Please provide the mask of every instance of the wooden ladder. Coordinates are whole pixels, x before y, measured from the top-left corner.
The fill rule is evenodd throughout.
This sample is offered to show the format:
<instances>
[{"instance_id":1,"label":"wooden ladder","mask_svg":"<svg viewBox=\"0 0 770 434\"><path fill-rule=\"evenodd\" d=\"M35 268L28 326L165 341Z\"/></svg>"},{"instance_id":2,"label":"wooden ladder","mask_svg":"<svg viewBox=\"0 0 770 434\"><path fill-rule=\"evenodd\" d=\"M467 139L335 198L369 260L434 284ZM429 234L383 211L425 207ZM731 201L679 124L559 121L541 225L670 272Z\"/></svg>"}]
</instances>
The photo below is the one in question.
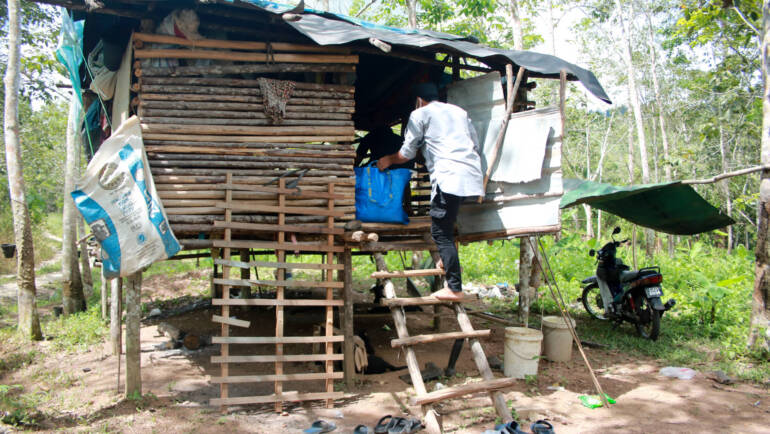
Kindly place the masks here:
<instances>
[{"instance_id":1,"label":"wooden ladder","mask_svg":"<svg viewBox=\"0 0 770 434\"><path fill-rule=\"evenodd\" d=\"M391 308L398 338L391 341L392 347L404 347L408 369L417 396L409 402L413 405L421 405L423 412L427 431L433 434L441 433L442 429L432 404L441 401L480 392L488 392L499 417L506 423L513 419L500 390L514 385L517 380L512 378L495 378L490 368L484 351L478 338L488 336L491 330L474 330L464 307L459 303L453 303L430 297L397 298L391 278L403 278L419 275L423 276L430 275L438 276L443 275L443 270L420 270L389 272L382 253L374 253L377 270L372 276L383 280L385 298L382 303ZM446 340L469 339L472 356L484 381L448 388L432 392L427 392L413 347L415 345ZM405 312L402 306L425 305L438 305L441 304L450 304L454 309L461 332L455 332L410 336L406 324Z\"/></svg>"}]
</instances>

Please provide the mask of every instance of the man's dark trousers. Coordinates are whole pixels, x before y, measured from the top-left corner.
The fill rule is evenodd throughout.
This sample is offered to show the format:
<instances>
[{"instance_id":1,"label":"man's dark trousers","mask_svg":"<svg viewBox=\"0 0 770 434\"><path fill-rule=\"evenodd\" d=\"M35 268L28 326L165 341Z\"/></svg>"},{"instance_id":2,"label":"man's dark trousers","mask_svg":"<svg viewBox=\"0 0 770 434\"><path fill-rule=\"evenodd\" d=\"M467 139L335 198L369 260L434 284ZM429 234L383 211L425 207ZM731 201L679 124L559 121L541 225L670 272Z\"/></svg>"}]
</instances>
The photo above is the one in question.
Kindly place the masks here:
<instances>
[{"instance_id":1,"label":"man's dark trousers","mask_svg":"<svg viewBox=\"0 0 770 434\"><path fill-rule=\"evenodd\" d=\"M443 262L447 284L450 289L455 292L462 292L462 283L459 258L457 249L454 240L454 228L458 213L460 204L463 198L458 196L442 192L438 186L436 186L436 193L431 202L430 215L432 219L431 234L434 241L437 246L439 255Z\"/></svg>"}]
</instances>

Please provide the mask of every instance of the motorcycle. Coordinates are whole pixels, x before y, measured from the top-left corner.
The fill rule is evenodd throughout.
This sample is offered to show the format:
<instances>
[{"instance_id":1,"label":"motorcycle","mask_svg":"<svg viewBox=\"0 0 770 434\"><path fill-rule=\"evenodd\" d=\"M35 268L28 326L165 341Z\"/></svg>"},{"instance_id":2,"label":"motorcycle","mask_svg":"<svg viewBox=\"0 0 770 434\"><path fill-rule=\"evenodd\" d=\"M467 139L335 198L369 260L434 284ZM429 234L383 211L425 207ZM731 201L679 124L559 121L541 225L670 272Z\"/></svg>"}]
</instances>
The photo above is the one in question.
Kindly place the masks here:
<instances>
[{"instance_id":1,"label":"motorcycle","mask_svg":"<svg viewBox=\"0 0 770 434\"><path fill-rule=\"evenodd\" d=\"M617 248L630 240L615 241L614 236L620 233L620 227L615 227L611 235L612 240L606 244L598 251L591 249L588 256L597 258L596 274L583 280L584 287L581 298L584 307L592 317L601 320L613 320L618 327L624 320L634 324L640 337L656 341L660 332L660 321L663 314L675 305L675 299L670 299L664 304L660 301L663 294L661 285L663 277L658 266L648 267L633 271L617 257Z\"/></svg>"}]
</instances>

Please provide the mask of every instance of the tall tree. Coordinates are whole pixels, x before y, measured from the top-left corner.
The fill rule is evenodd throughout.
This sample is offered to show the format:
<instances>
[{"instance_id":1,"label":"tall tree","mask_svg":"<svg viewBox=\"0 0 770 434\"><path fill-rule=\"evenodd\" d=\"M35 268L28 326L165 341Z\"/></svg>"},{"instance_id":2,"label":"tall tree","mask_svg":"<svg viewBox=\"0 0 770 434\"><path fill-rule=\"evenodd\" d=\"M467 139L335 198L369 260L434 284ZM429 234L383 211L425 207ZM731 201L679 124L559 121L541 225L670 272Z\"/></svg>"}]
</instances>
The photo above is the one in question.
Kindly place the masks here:
<instances>
[{"instance_id":1,"label":"tall tree","mask_svg":"<svg viewBox=\"0 0 770 434\"><path fill-rule=\"evenodd\" d=\"M757 241L755 253L756 259L750 334L748 338L748 346L753 347L759 347L770 351L770 247L768 243L770 212L770 170L765 170L761 173L759 204L759 222L757 230ZM761 164L770 166L770 51L770 0L764 0L762 14L761 57L761 69L764 86L763 99L763 110L761 144Z\"/></svg>"},{"instance_id":2,"label":"tall tree","mask_svg":"<svg viewBox=\"0 0 770 434\"><path fill-rule=\"evenodd\" d=\"M632 31L631 22L634 16L634 12L633 3L628 3L625 8L620 0L615 0L616 8L622 31L622 54L626 65L627 79L630 101L629 100L633 113L635 122L637 137L637 143L640 154L640 164L642 172L642 181L645 185L650 182L650 173L648 160L646 138L642 110L637 87L635 66L633 61L632 42ZM646 238L646 250L648 258L652 256L654 243L654 235L651 229L645 230ZM624 10L629 12L628 17L624 16Z\"/></svg>"},{"instance_id":3,"label":"tall tree","mask_svg":"<svg viewBox=\"0 0 770 434\"><path fill-rule=\"evenodd\" d=\"M417 29L417 0L406 0L407 13L408 19L408 28L413 29Z\"/></svg>"},{"instance_id":4,"label":"tall tree","mask_svg":"<svg viewBox=\"0 0 770 434\"><path fill-rule=\"evenodd\" d=\"M62 301L64 314L67 315L81 311L85 309L85 298L83 294L83 287L79 268L76 243L77 239L77 221L78 217L73 200L70 194L74 189L75 179L78 172L79 152L78 127L80 116L80 104L76 98L72 98L70 106L69 122L67 127L66 146L66 158L65 175L63 188L62 225L63 230L62 237Z\"/></svg>"},{"instance_id":5,"label":"tall tree","mask_svg":"<svg viewBox=\"0 0 770 434\"><path fill-rule=\"evenodd\" d=\"M17 248L17 277L18 329L27 338L35 340L43 339L36 304L36 296L34 258L34 250L31 231L31 220L25 194L19 134L18 102L20 75L20 35L19 0L8 0L8 60L4 82L5 105L4 110L4 135L11 204L13 213L15 239Z\"/></svg>"}]
</instances>

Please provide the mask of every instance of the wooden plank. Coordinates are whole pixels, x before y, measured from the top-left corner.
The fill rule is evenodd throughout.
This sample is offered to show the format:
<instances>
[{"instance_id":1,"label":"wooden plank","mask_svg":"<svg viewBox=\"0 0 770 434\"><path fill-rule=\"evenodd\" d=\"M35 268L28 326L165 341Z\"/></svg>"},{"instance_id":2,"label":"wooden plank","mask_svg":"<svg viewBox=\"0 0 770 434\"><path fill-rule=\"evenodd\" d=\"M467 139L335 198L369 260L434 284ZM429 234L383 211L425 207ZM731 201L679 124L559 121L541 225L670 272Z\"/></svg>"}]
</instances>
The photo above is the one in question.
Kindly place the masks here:
<instances>
[{"instance_id":1,"label":"wooden plank","mask_svg":"<svg viewBox=\"0 0 770 434\"><path fill-rule=\"evenodd\" d=\"M168 59L198 59L221 60L267 63L267 62L286 63L323 63L358 64L358 55L297 54L275 53L275 54L238 52L234 51L212 50L182 49L138 49L134 51L134 57L138 59L149 59L153 58Z\"/></svg>"},{"instance_id":2,"label":"wooden plank","mask_svg":"<svg viewBox=\"0 0 770 434\"><path fill-rule=\"evenodd\" d=\"M141 77L141 85L148 84L192 85L226 86L231 87L259 87L259 80L215 77L178 77L168 76L166 77ZM295 89L323 91L338 92L345 92L351 94L355 94L355 86L340 84L315 83L307 82L300 82L294 81Z\"/></svg>"},{"instance_id":3,"label":"wooden plank","mask_svg":"<svg viewBox=\"0 0 770 434\"><path fill-rule=\"evenodd\" d=\"M353 127L325 126L254 126L232 125L202 125L198 124L194 125L176 124L153 124L141 123L142 133L173 133L196 134L239 135L274 136L293 136L297 135L302 136L320 135L337 136L354 136L354 131Z\"/></svg>"},{"instance_id":4,"label":"wooden plank","mask_svg":"<svg viewBox=\"0 0 770 434\"><path fill-rule=\"evenodd\" d=\"M344 336L340 335L338 336L308 336L260 337L212 337L212 344L222 344L226 343L231 344L274 344L278 343L285 344L323 343L332 342L344 342Z\"/></svg>"},{"instance_id":5,"label":"wooden plank","mask_svg":"<svg viewBox=\"0 0 770 434\"><path fill-rule=\"evenodd\" d=\"M220 323L239 327L248 328L250 327L250 321L235 319L236 318L225 317L218 315L212 315L212 321ZM214 337L214 339L222 339L222 337Z\"/></svg>"},{"instance_id":6,"label":"wooden plank","mask_svg":"<svg viewBox=\"0 0 770 434\"><path fill-rule=\"evenodd\" d=\"M354 331L354 306L353 289L352 266L352 253L348 248L341 256L344 269L343 280L344 285L343 296L344 304L342 317L343 319L343 329L345 340L343 346L343 352L345 357L343 366L345 382L346 386L350 388L354 385L355 374L354 349L353 341Z\"/></svg>"},{"instance_id":7,"label":"wooden plank","mask_svg":"<svg viewBox=\"0 0 770 434\"><path fill-rule=\"evenodd\" d=\"M220 228L238 229L252 231L257 231L276 232L280 231L297 233L328 234L340 235L344 233L344 228L327 228L322 226L312 225L279 225L265 224L249 223L233 222L229 223L221 221L217 221L213 223L215 227Z\"/></svg>"},{"instance_id":8,"label":"wooden plank","mask_svg":"<svg viewBox=\"0 0 770 434\"><path fill-rule=\"evenodd\" d=\"M229 384L220 384L220 393L221 399L227 399L229 395ZM229 337L229 325L226 323L221 323L221 337ZM221 308L222 317L228 320L230 312L230 305L223 305ZM229 357L229 345L225 344L220 347L220 353L222 357ZM229 285L222 287L222 297L225 301L229 299L230 291ZM227 363L221 364L221 376L225 377L229 376L229 367ZM223 259L230 260L231 256L231 252L230 248L226 248L222 251ZM229 267L223 267L221 276L225 279L229 278ZM231 231L226 229L223 236L225 241L231 241ZM233 213L229 210L225 210L225 220L230 221ZM233 175L228 172L225 177L227 182L231 184ZM216 287L212 281L212 298L216 298ZM226 201L232 200L232 193L228 191L226 194Z\"/></svg>"},{"instance_id":9,"label":"wooden plank","mask_svg":"<svg viewBox=\"0 0 770 434\"><path fill-rule=\"evenodd\" d=\"M283 392L280 394L276 394L264 396L240 397L213 399L210 400L210 405L214 406L219 405L223 406L228 405L233 405L256 404L278 402L289 402L328 399L340 399L345 396L344 392L333 392L309 393L287 392Z\"/></svg>"},{"instance_id":10,"label":"wooden plank","mask_svg":"<svg viewBox=\"0 0 770 434\"><path fill-rule=\"evenodd\" d=\"M343 306L344 300L308 299L231 299L212 299L212 305L248 306L330 306Z\"/></svg>"},{"instance_id":11,"label":"wooden plank","mask_svg":"<svg viewBox=\"0 0 770 434\"><path fill-rule=\"evenodd\" d=\"M395 348L403 346L414 345L436 342L446 340L450 340L470 338L489 337L491 330L475 330L471 332L454 332L435 334L419 335L401 339L402 338L391 340L391 346Z\"/></svg>"},{"instance_id":12,"label":"wooden plank","mask_svg":"<svg viewBox=\"0 0 770 434\"><path fill-rule=\"evenodd\" d=\"M410 404L415 405L423 405L459 397L475 393L484 392L489 392L506 388L512 387L520 381L514 378L498 378L498 379L482 381L459 386L446 388L415 397L410 399Z\"/></svg>"},{"instance_id":13,"label":"wooden plank","mask_svg":"<svg viewBox=\"0 0 770 434\"><path fill-rule=\"evenodd\" d=\"M343 360L343 354L334 354L330 355L324 354L313 354L311 355L267 355L245 356L212 356L211 361L213 363L257 363L290 362L310 362L332 360Z\"/></svg>"},{"instance_id":14,"label":"wooden plank","mask_svg":"<svg viewBox=\"0 0 770 434\"><path fill-rule=\"evenodd\" d=\"M334 335L334 309L329 305L326 309L326 314L325 333L327 337ZM329 283L338 283L344 286L344 282L334 282L334 274L332 270L326 270L326 281ZM327 392L334 392L334 381L330 378L326 378L326 388ZM334 372L334 366L333 362L327 360L326 365L326 373L330 374ZM326 355L334 353L334 348L332 343L326 343ZM326 295L326 300L333 300L333 290L327 286ZM334 218L329 216L327 220L327 226L330 230L334 228ZM334 256L330 251L326 256L326 263L334 263ZM328 210L333 211L335 207L335 203L334 199L328 199ZM330 234L327 237L327 242L329 246L334 246L335 237ZM328 186L328 191L329 195L334 195L334 183L330 182ZM333 401L327 398L326 405L327 408L333 408Z\"/></svg>"},{"instance_id":15,"label":"wooden plank","mask_svg":"<svg viewBox=\"0 0 770 434\"><path fill-rule=\"evenodd\" d=\"M417 270L398 270L390 272L376 272L372 273L370 277L375 279L392 278L403 278L425 276L441 276L445 274L444 269L419 269Z\"/></svg>"},{"instance_id":16,"label":"wooden plank","mask_svg":"<svg viewBox=\"0 0 770 434\"><path fill-rule=\"evenodd\" d=\"M165 133L145 133L142 137L151 140L183 140L203 142L216 142L226 140L230 142L242 142L271 143L275 142L284 143L329 142L352 142L356 137L352 135L328 136L321 135L285 136L252 136L240 135L236 136L216 135L177 134Z\"/></svg>"},{"instance_id":17,"label":"wooden plank","mask_svg":"<svg viewBox=\"0 0 770 434\"><path fill-rule=\"evenodd\" d=\"M246 184L222 184L215 186L216 189L259 192L282 194L286 194L292 196L299 194L302 191L298 188L288 189L281 189L273 187L269 187L260 185ZM312 196L316 198L329 199L346 199L350 197L349 195L341 194L332 194L325 192L319 192L313 191Z\"/></svg>"},{"instance_id":18,"label":"wooden plank","mask_svg":"<svg viewBox=\"0 0 770 434\"><path fill-rule=\"evenodd\" d=\"M246 262L229 260L231 261L226 261L222 259L215 259L215 264L241 268L268 267L272 268L293 269L304 269L321 270L325 269L340 270L344 270L344 264L309 263L291 263L283 262L261 261L254 261Z\"/></svg>"},{"instance_id":19,"label":"wooden plank","mask_svg":"<svg viewBox=\"0 0 770 434\"><path fill-rule=\"evenodd\" d=\"M276 323L275 328L275 337L279 338L284 336L284 309L283 305L277 305L275 308ZM283 367L283 362L276 360L274 367L276 376L284 374ZM277 396L283 393L283 383L280 381L274 381L274 391ZM284 302L284 288L279 286L276 290L276 300ZM276 250L277 262L285 262L286 257L284 250ZM275 350L275 354L279 357L283 355L284 351L283 343L276 343ZM279 231L277 235L278 244L285 244L285 232ZM278 271L277 279L281 280L285 280L286 272L284 268L279 268ZM285 225L285 214L279 213L277 216L277 221L279 225ZM278 189L286 189L286 178L280 178L278 182ZM279 194L278 198L280 207L285 206L285 194ZM275 407L276 412L282 412L282 402L276 402Z\"/></svg>"},{"instance_id":20,"label":"wooden plank","mask_svg":"<svg viewBox=\"0 0 770 434\"><path fill-rule=\"evenodd\" d=\"M309 373L272 375L249 375L241 376L219 377L211 377L210 382L213 383L227 383L231 384L236 383L250 383L276 381L298 381L321 380L329 378L339 379L344 377L342 372L335 372L330 376L325 373Z\"/></svg>"},{"instance_id":21,"label":"wooden plank","mask_svg":"<svg viewBox=\"0 0 770 434\"><path fill-rule=\"evenodd\" d=\"M434 297L428 296L426 297L416 297L394 298L388 298L381 301L382 304L389 307L404 306L431 305L444 304L454 303L449 301L444 300L440 300Z\"/></svg>"},{"instance_id":22,"label":"wooden plank","mask_svg":"<svg viewBox=\"0 0 770 434\"><path fill-rule=\"evenodd\" d=\"M321 208L307 207L272 206L266 206L262 205L254 206L241 205L231 202L216 202L217 207L225 209L230 209L236 211L249 211L257 213L280 213L289 214L312 215L338 217L344 216L344 212L325 209ZM291 248L287 248L286 250L291 250Z\"/></svg>"},{"instance_id":23,"label":"wooden plank","mask_svg":"<svg viewBox=\"0 0 770 434\"><path fill-rule=\"evenodd\" d=\"M214 283L235 286L266 286L277 287L300 288L343 288L343 282L314 281L293 280L267 280L245 279L214 279Z\"/></svg>"},{"instance_id":24,"label":"wooden plank","mask_svg":"<svg viewBox=\"0 0 770 434\"><path fill-rule=\"evenodd\" d=\"M330 46L309 45L279 42L274 42L268 43L262 42L207 39L189 39L166 35L143 33L134 33L134 41L178 45L187 46L195 48L214 48L244 50L265 51L269 46L273 51L306 52L341 53L346 54L350 52L349 48Z\"/></svg>"},{"instance_id":25,"label":"wooden plank","mask_svg":"<svg viewBox=\"0 0 770 434\"><path fill-rule=\"evenodd\" d=\"M271 64L247 64L225 65L219 64L200 66L151 67L135 67L134 74L138 77L147 77L151 76L162 77L175 77L206 76L238 74L255 74L274 73L297 72L347 72L351 73L356 71L356 65L352 64L338 64L275 63Z\"/></svg>"},{"instance_id":26,"label":"wooden plank","mask_svg":"<svg viewBox=\"0 0 770 434\"><path fill-rule=\"evenodd\" d=\"M273 249L287 250L294 251L324 251L340 252L344 251L344 246L337 246L329 247L326 243L306 242L291 243L269 242L246 240L235 240L231 241L215 240L211 240L211 244L215 247L224 248L228 247L233 248Z\"/></svg>"}]
</instances>

